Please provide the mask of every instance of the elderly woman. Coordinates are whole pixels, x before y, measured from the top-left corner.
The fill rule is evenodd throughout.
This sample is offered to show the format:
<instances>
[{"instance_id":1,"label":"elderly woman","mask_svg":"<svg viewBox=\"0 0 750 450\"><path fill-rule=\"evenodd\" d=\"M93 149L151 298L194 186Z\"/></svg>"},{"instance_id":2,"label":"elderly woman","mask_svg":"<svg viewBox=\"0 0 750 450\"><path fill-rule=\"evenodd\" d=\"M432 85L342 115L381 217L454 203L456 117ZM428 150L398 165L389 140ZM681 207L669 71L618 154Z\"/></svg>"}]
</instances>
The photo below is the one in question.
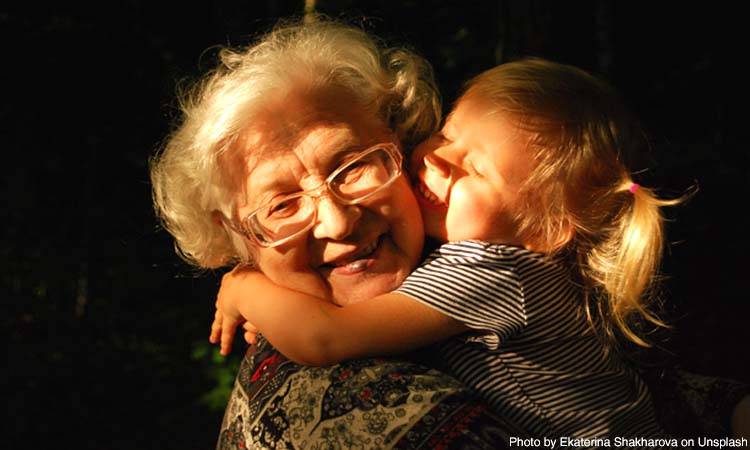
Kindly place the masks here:
<instances>
[{"instance_id":1,"label":"elderly woman","mask_svg":"<svg viewBox=\"0 0 750 450\"><path fill-rule=\"evenodd\" d=\"M338 303L369 298L396 288L416 265L423 251L422 221L408 182L401 171L403 152L431 133L439 122L440 104L428 62L403 49L382 49L359 29L324 20L279 27L246 51L222 53L223 66L209 76L183 105L184 119L152 166L155 206L166 228L175 238L181 255L196 266L214 268L238 263L251 264L276 283ZM304 367L287 360L262 339L246 354L226 412L218 445L223 448L498 448L525 434L472 399L467 390L448 375L407 360L365 359L323 368ZM371 167L373 176L363 179L357 175L362 167Z\"/></svg>"},{"instance_id":2,"label":"elderly woman","mask_svg":"<svg viewBox=\"0 0 750 450\"><path fill-rule=\"evenodd\" d=\"M246 51L222 53L223 66L209 77L184 106L185 119L152 167L155 204L167 230L174 235L182 256L198 266L212 268L239 262L253 265L276 283L336 302L368 298L395 289L416 265L422 254L423 236L421 216L409 184L401 169L404 150L430 134L439 122L440 104L429 63L405 49L381 49L363 31L323 19L312 23L279 27ZM247 353L226 413L219 442L219 448L302 448L320 445L343 448L433 448L438 444L456 448L471 440L481 448L496 448L510 437L523 435L472 400L465 389L445 374L402 360L360 360L326 368L308 368L290 362L262 341ZM376 175L365 179L357 176L359 168L374 167Z\"/></svg>"}]
</instances>

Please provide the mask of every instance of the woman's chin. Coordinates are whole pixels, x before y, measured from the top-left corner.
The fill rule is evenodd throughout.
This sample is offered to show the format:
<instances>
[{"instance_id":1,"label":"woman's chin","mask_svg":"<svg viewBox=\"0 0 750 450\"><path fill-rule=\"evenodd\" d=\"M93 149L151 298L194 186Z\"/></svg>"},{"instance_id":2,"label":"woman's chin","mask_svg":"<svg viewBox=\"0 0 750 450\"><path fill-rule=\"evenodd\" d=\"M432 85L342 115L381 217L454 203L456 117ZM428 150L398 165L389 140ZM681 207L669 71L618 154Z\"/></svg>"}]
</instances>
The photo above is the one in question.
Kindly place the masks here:
<instances>
[{"instance_id":1,"label":"woman's chin","mask_svg":"<svg viewBox=\"0 0 750 450\"><path fill-rule=\"evenodd\" d=\"M357 286L343 286L333 288L333 303L342 306L350 305L364 301L392 291L400 285L400 282L396 282L392 279L388 280L370 280ZM384 274L381 278L385 278Z\"/></svg>"},{"instance_id":2,"label":"woman's chin","mask_svg":"<svg viewBox=\"0 0 750 450\"><path fill-rule=\"evenodd\" d=\"M326 278L331 289L333 301L340 305L352 304L392 291L400 285L411 270L415 262L408 257L397 251L390 237L384 237L379 244L375 252L367 258L344 267L338 267L324 271L324 278Z\"/></svg>"}]
</instances>

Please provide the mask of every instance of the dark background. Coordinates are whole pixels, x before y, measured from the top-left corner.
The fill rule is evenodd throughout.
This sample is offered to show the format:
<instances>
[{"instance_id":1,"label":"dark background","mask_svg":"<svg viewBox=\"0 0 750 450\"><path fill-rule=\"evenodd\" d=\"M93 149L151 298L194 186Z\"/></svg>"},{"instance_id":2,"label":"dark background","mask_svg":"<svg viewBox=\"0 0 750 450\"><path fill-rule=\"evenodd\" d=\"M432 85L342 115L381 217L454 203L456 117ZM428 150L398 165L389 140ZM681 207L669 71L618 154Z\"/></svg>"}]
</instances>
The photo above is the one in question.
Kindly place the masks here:
<instances>
[{"instance_id":1,"label":"dark background","mask_svg":"<svg viewBox=\"0 0 750 450\"><path fill-rule=\"evenodd\" d=\"M147 162L176 121L175 89L214 66L217 46L246 44L282 16L303 13L303 1L220 2L198 6L135 0L56 9L0 7L0 94L0 134L3 206L0 248L3 312L1 322L7 346L3 401L7 408L5 449L65 446L88 449L203 449L213 447L239 353L225 362L206 343L219 272L200 272L181 262L174 253L170 236L158 227L151 208ZM735 19L739 12L704 2L405 1L401 2L319 0L316 9L332 16L367 17L356 21L393 44L407 44L433 62L448 108L462 81L499 62L525 55L542 56L591 70L612 82L644 123L654 145L637 179L667 196L679 195L696 181L701 189L688 204L667 211L669 245L665 262L665 295L674 329L665 345L671 353L653 353L651 359L678 364L693 371L748 380L748 296L745 289L748 247L746 206L748 190L745 111L731 105L746 81L740 65L746 57L747 26Z\"/></svg>"}]
</instances>

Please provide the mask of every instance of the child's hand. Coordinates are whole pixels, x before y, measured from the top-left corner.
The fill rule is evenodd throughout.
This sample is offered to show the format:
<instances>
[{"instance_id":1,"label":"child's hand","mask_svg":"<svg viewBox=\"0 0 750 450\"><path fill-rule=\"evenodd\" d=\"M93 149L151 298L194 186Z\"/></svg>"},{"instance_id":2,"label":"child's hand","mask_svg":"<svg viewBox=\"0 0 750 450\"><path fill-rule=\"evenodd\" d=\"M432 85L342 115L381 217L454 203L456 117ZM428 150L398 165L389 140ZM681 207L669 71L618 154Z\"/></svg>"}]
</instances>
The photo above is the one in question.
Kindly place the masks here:
<instances>
[{"instance_id":1,"label":"child's hand","mask_svg":"<svg viewBox=\"0 0 750 450\"><path fill-rule=\"evenodd\" d=\"M217 307L211 329L209 340L212 344L220 344L220 353L225 356L230 353L237 327L240 323L231 324L227 321L218 306L218 301L217 303Z\"/></svg>"},{"instance_id":2,"label":"child's hand","mask_svg":"<svg viewBox=\"0 0 750 450\"><path fill-rule=\"evenodd\" d=\"M211 328L209 340L212 344L221 344L220 351L222 355L228 355L231 351L237 326L223 326L224 320L223 315L219 309L216 309L215 316ZM257 342L258 329L248 321L244 321L241 326L244 330L243 338L249 345L255 345Z\"/></svg>"},{"instance_id":3,"label":"child's hand","mask_svg":"<svg viewBox=\"0 0 750 450\"><path fill-rule=\"evenodd\" d=\"M221 285L215 305L216 310L209 337L209 341L214 344L220 344L220 351L222 355L228 355L231 350L237 327L242 325L245 330L244 336L247 343L255 343L255 336L258 332L257 328L245 320L239 311L238 304L246 294L241 290L242 275L248 272L243 266L238 266L223 276Z\"/></svg>"}]
</instances>

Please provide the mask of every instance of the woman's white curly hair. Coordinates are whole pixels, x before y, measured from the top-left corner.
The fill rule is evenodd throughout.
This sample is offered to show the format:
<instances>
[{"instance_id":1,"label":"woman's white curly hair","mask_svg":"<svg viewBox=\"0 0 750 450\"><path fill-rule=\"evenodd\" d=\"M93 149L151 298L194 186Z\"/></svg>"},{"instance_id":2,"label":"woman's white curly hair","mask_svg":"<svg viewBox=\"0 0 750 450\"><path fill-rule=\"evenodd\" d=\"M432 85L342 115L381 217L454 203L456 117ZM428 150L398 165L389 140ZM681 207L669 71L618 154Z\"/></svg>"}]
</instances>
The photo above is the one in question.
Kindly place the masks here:
<instances>
[{"instance_id":1,"label":"woman's white curly hair","mask_svg":"<svg viewBox=\"0 0 750 450\"><path fill-rule=\"evenodd\" d=\"M440 120L440 101L430 63L407 49L383 47L361 29L319 16L310 21L281 24L250 47L238 50L225 49L220 52L221 64L181 97L182 123L168 138L162 151L151 160L151 175L155 210L166 230L175 237L177 253L190 263L205 268L214 268L240 261L250 262L245 242L235 233L229 233L212 218L215 211L232 218L234 192L228 174L222 173L219 156L233 150L233 143L253 119L254 111L262 108L272 93L290 89L300 82L312 83L316 86L344 88L358 101L387 123L407 147L418 142L434 131Z\"/></svg>"}]
</instances>

